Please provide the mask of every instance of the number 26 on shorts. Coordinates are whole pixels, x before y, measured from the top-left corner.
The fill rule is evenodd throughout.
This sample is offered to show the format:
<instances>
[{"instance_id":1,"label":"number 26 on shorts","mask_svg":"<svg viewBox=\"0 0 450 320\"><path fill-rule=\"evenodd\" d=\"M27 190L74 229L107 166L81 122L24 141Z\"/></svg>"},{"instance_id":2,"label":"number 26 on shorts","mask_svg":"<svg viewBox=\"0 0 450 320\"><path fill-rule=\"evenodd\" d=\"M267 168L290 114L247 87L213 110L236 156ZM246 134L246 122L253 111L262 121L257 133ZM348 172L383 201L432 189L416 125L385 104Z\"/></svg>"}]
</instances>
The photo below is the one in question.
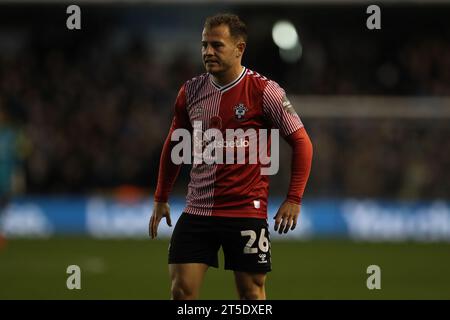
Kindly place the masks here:
<instances>
[{"instance_id":1,"label":"number 26 on shorts","mask_svg":"<svg viewBox=\"0 0 450 320\"><path fill-rule=\"evenodd\" d=\"M258 253L258 248L254 248L252 247L257 237L256 231L252 230L243 230L245 231L241 231L241 236L246 236L250 237L244 248L244 254L254 254ZM265 235L265 230L263 227L261 230L259 239L258 244L259 249L263 252L267 252L269 249L269 240Z\"/></svg>"}]
</instances>

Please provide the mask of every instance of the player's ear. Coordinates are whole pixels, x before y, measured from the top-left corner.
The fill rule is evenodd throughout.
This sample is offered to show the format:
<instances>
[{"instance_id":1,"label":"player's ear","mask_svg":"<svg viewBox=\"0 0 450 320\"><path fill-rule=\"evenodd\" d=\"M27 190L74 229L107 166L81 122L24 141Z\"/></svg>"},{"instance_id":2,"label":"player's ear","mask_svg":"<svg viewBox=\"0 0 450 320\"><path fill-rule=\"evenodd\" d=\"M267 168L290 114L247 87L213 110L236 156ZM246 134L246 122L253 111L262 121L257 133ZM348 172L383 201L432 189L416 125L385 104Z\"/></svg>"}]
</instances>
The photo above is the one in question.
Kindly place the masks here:
<instances>
[{"instance_id":1,"label":"player's ear","mask_svg":"<svg viewBox=\"0 0 450 320\"><path fill-rule=\"evenodd\" d=\"M246 47L246 43L242 41L239 41L236 46L236 57L240 57L242 56L244 52Z\"/></svg>"}]
</instances>

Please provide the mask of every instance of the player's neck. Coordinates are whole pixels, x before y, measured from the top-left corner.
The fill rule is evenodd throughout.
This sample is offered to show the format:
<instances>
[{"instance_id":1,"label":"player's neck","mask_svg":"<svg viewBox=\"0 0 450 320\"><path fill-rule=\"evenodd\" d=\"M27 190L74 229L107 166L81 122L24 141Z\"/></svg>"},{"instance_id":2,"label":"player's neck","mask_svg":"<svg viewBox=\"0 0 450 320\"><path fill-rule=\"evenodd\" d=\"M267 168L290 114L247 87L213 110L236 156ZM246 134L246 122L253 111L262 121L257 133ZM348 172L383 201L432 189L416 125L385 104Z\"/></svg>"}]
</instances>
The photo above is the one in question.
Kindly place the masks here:
<instances>
[{"instance_id":1,"label":"player's neck","mask_svg":"<svg viewBox=\"0 0 450 320\"><path fill-rule=\"evenodd\" d=\"M243 66L239 64L236 67L229 70L225 73L216 75L212 75L214 83L221 87L225 86L231 83L237 79L238 79L242 72L243 72L244 68Z\"/></svg>"}]
</instances>

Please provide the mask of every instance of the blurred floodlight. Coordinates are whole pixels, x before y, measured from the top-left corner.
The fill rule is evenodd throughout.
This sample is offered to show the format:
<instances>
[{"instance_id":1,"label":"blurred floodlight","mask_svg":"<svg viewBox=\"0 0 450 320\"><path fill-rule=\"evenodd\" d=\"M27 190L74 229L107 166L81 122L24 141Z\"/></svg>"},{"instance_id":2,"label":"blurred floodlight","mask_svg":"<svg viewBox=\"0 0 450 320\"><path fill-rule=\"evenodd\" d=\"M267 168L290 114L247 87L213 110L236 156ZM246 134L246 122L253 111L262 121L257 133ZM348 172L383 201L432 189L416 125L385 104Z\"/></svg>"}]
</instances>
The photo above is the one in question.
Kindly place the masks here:
<instances>
[{"instance_id":1,"label":"blurred floodlight","mask_svg":"<svg viewBox=\"0 0 450 320\"><path fill-rule=\"evenodd\" d=\"M273 40L277 46L281 49L287 50L292 49L298 44L298 35L296 30L294 26L291 22L283 20L284 21L279 21L275 23L272 30L272 34Z\"/></svg>"}]
</instances>

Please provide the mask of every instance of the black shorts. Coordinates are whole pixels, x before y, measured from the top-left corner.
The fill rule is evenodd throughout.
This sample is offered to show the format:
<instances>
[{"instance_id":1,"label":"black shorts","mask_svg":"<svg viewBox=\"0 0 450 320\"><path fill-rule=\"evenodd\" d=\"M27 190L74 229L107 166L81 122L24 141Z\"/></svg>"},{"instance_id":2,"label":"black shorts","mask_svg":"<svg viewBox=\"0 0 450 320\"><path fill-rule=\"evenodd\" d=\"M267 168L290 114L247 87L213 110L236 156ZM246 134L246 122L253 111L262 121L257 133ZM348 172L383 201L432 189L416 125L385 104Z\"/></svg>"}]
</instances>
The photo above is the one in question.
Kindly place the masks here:
<instances>
[{"instance_id":1,"label":"black shorts","mask_svg":"<svg viewBox=\"0 0 450 320\"><path fill-rule=\"evenodd\" d=\"M271 252L268 225L266 219L252 218L237 218L202 216L183 213L178 220L172 235L169 248L169 264L192 263L203 263L213 267L218 267L218 251L222 245L225 259L225 269L229 270L249 272L264 273L271 271Z\"/></svg>"}]
</instances>

